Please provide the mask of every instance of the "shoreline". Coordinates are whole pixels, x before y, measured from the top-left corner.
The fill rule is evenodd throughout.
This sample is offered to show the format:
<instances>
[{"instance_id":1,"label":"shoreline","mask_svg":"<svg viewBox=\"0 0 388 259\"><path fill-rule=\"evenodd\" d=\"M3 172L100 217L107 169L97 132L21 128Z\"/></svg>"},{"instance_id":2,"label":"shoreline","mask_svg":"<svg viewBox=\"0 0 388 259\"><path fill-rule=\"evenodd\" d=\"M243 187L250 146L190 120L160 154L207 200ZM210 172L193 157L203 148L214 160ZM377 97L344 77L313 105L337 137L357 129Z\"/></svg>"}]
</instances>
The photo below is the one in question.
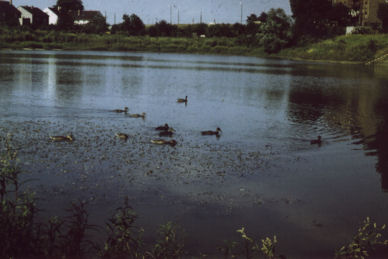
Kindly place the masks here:
<instances>
[{"instance_id":1,"label":"shoreline","mask_svg":"<svg viewBox=\"0 0 388 259\"><path fill-rule=\"evenodd\" d=\"M361 65L388 64L388 47L388 34L364 35L346 35L300 46L291 46L282 50L278 53L274 54L267 54L262 46L243 43L241 38L229 38L223 37L203 38L195 37L191 38L179 37L161 37L139 36L131 36L115 34L79 34L66 32L48 31L22 31L20 32L12 32L0 34L0 50L4 51L11 50L43 50L66 51L108 51L131 52L169 53L192 54L219 55L232 55L262 58L269 58L319 63ZM372 64L367 63L372 61Z\"/></svg>"}]
</instances>

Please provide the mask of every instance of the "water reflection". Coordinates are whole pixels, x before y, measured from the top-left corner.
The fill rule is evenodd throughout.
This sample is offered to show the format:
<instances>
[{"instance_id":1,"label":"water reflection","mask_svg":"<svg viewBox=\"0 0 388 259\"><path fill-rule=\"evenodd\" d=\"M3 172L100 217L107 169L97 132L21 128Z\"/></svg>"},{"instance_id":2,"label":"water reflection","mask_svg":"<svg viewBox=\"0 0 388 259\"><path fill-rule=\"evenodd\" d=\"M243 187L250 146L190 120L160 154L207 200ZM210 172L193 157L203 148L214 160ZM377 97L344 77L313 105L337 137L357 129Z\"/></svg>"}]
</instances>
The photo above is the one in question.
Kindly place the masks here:
<instances>
[{"instance_id":1,"label":"water reflection","mask_svg":"<svg viewBox=\"0 0 388 259\"><path fill-rule=\"evenodd\" d=\"M333 130L337 129L345 132L351 135L355 145L363 145L366 156L377 156L376 170L381 174L381 187L385 192L388 191L388 148L386 144L388 140L388 115L386 111L388 110L388 80L385 73L387 67L368 67L324 66L324 71L321 66L313 65L309 65L306 70L297 65L291 74L296 75L290 83L288 115L291 121L303 124L314 124L311 130L320 133L326 122ZM331 80L330 77L337 77L335 81ZM336 134L341 136L341 132Z\"/></svg>"}]
</instances>

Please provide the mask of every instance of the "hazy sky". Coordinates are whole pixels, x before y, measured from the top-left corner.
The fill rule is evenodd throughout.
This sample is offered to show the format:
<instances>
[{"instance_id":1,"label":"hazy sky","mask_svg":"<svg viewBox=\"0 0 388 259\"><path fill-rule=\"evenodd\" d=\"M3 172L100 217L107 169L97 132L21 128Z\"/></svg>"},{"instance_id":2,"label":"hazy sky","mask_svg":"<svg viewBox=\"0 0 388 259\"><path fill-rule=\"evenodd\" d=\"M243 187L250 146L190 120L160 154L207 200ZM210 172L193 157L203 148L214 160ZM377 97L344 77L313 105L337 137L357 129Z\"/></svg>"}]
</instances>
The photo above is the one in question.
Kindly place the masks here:
<instances>
[{"instance_id":1,"label":"hazy sky","mask_svg":"<svg viewBox=\"0 0 388 259\"><path fill-rule=\"evenodd\" d=\"M172 6L172 22L177 24L178 10L179 10L180 23L191 23L194 18L194 22L199 22L201 10L203 22L207 23L211 22L215 19L217 23L231 23L240 22L241 13L240 0L82 0L86 10L99 10L104 15L106 13L109 23L113 24L115 13L117 23L121 22L123 13L131 14L135 13L147 24L152 24L163 19L170 22L170 6ZM267 11L271 8L283 8L290 15L289 0L242 0L243 12L243 22L245 22L247 16L252 13L259 14L263 11ZM43 9L55 4L57 0L13 0L14 6L27 5L32 5Z\"/></svg>"}]
</instances>

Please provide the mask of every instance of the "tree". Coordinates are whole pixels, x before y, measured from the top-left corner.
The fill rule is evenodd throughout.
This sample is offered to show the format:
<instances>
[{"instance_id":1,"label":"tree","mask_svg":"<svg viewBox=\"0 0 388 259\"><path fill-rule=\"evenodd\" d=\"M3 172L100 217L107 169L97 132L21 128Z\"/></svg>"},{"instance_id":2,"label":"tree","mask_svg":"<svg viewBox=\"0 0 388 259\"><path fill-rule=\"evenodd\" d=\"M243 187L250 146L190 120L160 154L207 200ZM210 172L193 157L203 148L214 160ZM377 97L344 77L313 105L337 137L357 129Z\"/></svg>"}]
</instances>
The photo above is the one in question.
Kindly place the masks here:
<instances>
[{"instance_id":1,"label":"tree","mask_svg":"<svg viewBox=\"0 0 388 259\"><path fill-rule=\"evenodd\" d=\"M264 46L264 50L268 53L274 53L278 52L281 48L285 47L291 41L292 37L292 21L291 17L287 16L284 11L285 10L278 8L280 9L272 9L268 12L266 21L260 25L260 34L259 32L260 43Z\"/></svg>"},{"instance_id":2,"label":"tree","mask_svg":"<svg viewBox=\"0 0 388 259\"><path fill-rule=\"evenodd\" d=\"M82 0L57 0L57 4L54 6L61 12L66 12L73 11L84 10L84 6L83 5ZM58 8L59 6L59 10Z\"/></svg>"},{"instance_id":3,"label":"tree","mask_svg":"<svg viewBox=\"0 0 388 259\"><path fill-rule=\"evenodd\" d=\"M388 33L388 3L383 3L379 5L378 10L378 17L382 22L382 30L384 33Z\"/></svg>"},{"instance_id":4,"label":"tree","mask_svg":"<svg viewBox=\"0 0 388 259\"><path fill-rule=\"evenodd\" d=\"M68 29L73 28L75 16L79 14L80 11L84 10L84 7L82 3L82 0L57 0L57 4L52 7L57 10L58 10L59 15L58 19L58 23L57 25L59 29Z\"/></svg>"},{"instance_id":5,"label":"tree","mask_svg":"<svg viewBox=\"0 0 388 259\"><path fill-rule=\"evenodd\" d=\"M339 33L339 27L343 27L349 24L351 20L350 9L341 4L333 5L331 0L290 0L290 4L294 20L295 18L294 33L295 37L299 38L306 35L315 38L323 38L334 35Z\"/></svg>"},{"instance_id":6,"label":"tree","mask_svg":"<svg viewBox=\"0 0 388 259\"><path fill-rule=\"evenodd\" d=\"M258 20L258 19L257 15L252 13L251 15L250 13L250 17L249 15L246 20L247 24L252 23L253 23Z\"/></svg>"},{"instance_id":7,"label":"tree","mask_svg":"<svg viewBox=\"0 0 388 259\"><path fill-rule=\"evenodd\" d=\"M172 36L176 36L178 29L178 27L174 25L168 23L164 20L162 20L149 28L149 35L155 37L155 36L158 37L160 36L165 37ZM191 31L191 26L190 29Z\"/></svg>"},{"instance_id":8,"label":"tree","mask_svg":"<svg viewBox=\"0 0 388 259\"><path fill-rule=\"evenodd\" d=\"M123 31L127 32L130 35L135 35L133 36L140 35L144 35L145 33L145 26L143 22L137 15L133 14L130 16L129 16L126 14L124 14L123 17L123 22L120 26L120 30Z\"/></svg>"},{"instance_id":9,"label":"tree","mask_svg":"<svg viewBox=\"0 0 388 259\"><path fill-rule=\"evenodd\" d=\"M108 25L104 16L101 15L101 13L99 13L95 15L87 24L79 26L80 30L80 31L88 33L103 33L107 31L108 29Z\"/></svg>"}]
</instances>

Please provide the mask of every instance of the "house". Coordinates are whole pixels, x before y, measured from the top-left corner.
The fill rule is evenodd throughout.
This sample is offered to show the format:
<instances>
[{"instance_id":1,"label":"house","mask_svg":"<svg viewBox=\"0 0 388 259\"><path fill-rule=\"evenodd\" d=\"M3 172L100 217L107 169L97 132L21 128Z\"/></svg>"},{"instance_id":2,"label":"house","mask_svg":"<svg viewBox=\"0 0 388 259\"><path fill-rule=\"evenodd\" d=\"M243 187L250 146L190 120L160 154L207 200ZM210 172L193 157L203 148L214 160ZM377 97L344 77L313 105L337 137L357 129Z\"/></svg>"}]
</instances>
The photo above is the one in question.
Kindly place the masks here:
<instances>
[{"instance_id":1,"label":"house","mask_svg":"<svg viewBox=\"0 0 388 259\"><path fill-rule=\"evenodd\" d=\"M383 23L381 21L378 17L378 9L380 4L388 2L387 0L334 0L331 2L334 4L342 3L349 8L356 8L359 10L351 10L355 13L360 14L360 25L364 26L367 25L372 25L379 24Z\"/></svg>"},{"instance_id":2,"label":"house","mask_svg":"<svg viewBox=\"0 0 388 259\"><path fill-rule=\"evenodd\" d=\"M31 6L19 6L18 8L19 12L20 10L21 16L19 20L20 25L31 25L34 27L48 26L49 17L48 15L38 8Z\"/></svg>"},{"instance_id":3,"label":"house","mask_svg":"<svg viewBox=\"0 0 388 259\"><path fill-rule=\"evenodd\" d=\"M12 4L12 0L8 1L0 1L0 24L4 24L9 26L18 25L19 23L19 18L21 15L17 8L15 8Z\"/></svg>"},{"instance_id":4,"label":"house","mask_svg":"<svg viewBox=\"0 0 388 259\"><path fill-rule=\"evenodd\" d=\"M57 9L48 7L43 10L43 12L47 14L49 18L48 23L50 25L57 25L59 16L59 13Z\"/></svg>"},{"instance_id":5,"label":"house","mask_svg":"<svg viewBox=\"0 0 388 259\"><path fill-rule=\"evenodd\" d=\"M367 25L380 24L382 23L380 19L378 17L378 9L380 4L386 3L386 1L384 0L364 0L362 5L361 12L362 17L361 22L362 25Z\"/></svg>"},{"instance_id":6,"label":"house","mask_svg":"<svg viewBox=\"0 0 388 259\"><path fill-rule=\"evenodd\" d=\"M105 17L100 13L102 12L99 11L79 11L74 20L74 24L79 25L85 25L91 22L97 18Z\"/></svg>"}]
</instances>

